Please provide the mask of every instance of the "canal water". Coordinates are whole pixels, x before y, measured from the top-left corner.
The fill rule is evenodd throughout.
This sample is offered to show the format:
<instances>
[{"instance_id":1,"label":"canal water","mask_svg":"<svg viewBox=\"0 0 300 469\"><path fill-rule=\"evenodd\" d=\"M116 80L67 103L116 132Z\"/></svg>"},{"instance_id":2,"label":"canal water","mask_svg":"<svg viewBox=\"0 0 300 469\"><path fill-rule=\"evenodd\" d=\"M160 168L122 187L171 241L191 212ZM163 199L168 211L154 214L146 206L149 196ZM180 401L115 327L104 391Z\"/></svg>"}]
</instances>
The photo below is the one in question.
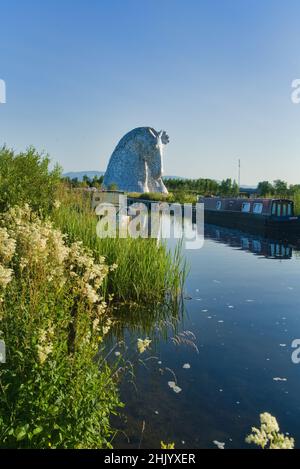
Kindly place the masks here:
<instances>
[{"instance_id":1,"label":"canal water","mask_svg":"<svg viewBox=\"0 0 300 469\"><path fill-rule=\"evenodd\" d=\"M113 423L120 430L113 443L115 448L159 448L161 440L175 443L175 448L217 448L217 442L224 443L225 448L246 448L245 438L253 425L259 425L259 414L266 411L277 417L282 432L288 433L296 439L296 446L300 448L300 364L294 364L291 357L294 350L291 346L294 339L300 339L300 294L299 290L300 254L295 247L248 234L207 225L205 229L205 241L201 250L183 250L189 269L184 291L183 308L175 311L158 307L155 311L123 311L124 329L114 337L114 355L128 361L129 371L121 384L121 398L126 405L122 412L122 417ZM136 349L137 338L152 340L150 349L140 355ZM174 240L169 247L174 248Z\"/></svg>"}]
</instances>

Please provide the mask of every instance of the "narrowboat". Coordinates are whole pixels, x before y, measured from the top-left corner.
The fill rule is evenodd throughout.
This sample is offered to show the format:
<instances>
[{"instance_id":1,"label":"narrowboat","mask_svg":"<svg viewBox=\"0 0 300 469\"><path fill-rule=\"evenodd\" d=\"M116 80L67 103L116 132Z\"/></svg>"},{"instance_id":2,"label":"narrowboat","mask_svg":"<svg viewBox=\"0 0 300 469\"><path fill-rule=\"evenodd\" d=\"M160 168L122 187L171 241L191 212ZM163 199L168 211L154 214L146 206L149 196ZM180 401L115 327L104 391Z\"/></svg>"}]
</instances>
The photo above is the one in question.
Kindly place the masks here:
<instances>
[{"instance_id":1,"label":"narrowboat","mask_svg":"<svg viewBox=\"0 0 300 469\"><path fill-rule=\"evenodd\" d=\"M225 226L241 230L250 231L278 234L282 239L292 235L300 238L300 219L294 213L294 205L293 201L288 199L253 198L230 198L208 197L199 197L199 202L204 204L204 211L205 223L213 224L221 226Z\"/></svg>"}]
</instances>

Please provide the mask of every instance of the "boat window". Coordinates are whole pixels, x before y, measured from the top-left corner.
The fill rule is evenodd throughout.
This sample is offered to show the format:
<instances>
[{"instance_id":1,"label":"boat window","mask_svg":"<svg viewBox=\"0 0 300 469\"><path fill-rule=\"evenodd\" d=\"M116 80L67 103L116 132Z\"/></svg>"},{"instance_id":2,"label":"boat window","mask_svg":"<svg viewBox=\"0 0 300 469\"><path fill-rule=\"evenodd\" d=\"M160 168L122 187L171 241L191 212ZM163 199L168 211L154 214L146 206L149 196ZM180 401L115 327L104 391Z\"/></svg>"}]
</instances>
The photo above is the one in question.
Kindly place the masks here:
<instances>
[{"instance_id":1,"label":"boat window","mask_svg":"<svg viewBox=\"0 0 300 469\"><path fill-rule=\"evenodd\" d=\"M282 206L282 216L286 216L287 214L287 206L288 205L284 204Z\"/></svg>"},{"instance_id":2,"label":"boat window","mask_svg":"<svg viewBox=\"0 0 300 469\"><path fill-rule=\"evenodd\" d=\"M277 205L277 216L280 217L281 215L281 205L279 202Z\"/></svg>"},{"instance_id":3,"label":"boat window","mask_svg":"<svg viewBox=\"0 0 300 469\"><path fill-rule=\"evenodd\" d=\"M255 203L253 207L253 213L260 214L262 213L263 205L262 203Z\"/></svg>"},{"instance_id":4,"label":"boat window","mask_svg":"<svg viewBox=\"0 0 300 469\"><path fill-rule=\"evenodd\" d=\"M261 242L258 240L253 240L252 247L253 247L253 251L258 253L261 252L262 246L261 247Z\"/></svg>"},{"instance_id":5,"label":"boat window","mask_svg":"<svg viewBox=\"0 0 300 469\"><path fill-rule=\"evenodd\" d=\"M276 210L277 204L274 202L273 201L272 208L272 215L276 215Z\"/></svg>"},{"instance_id":6,"label":"boat window","mask_svg":"<svg viewBox=\"0 0 300 469\"><path fill-rule=\"evenodd\" d=\"M242 248L247 249L251 248L250 247L250 243L248 238L244 237L242 237L241 240Z\"/></svg>"},{"instance_id":7,"label":"boat window","mask_svg":"<svg viewBox=\"0 0 300 469\"><path fill-rule=\"evenodd\" d=\"M250 208L251 204L248 202L244 202L242 205L242 212L250 212Z\"/></svg>"},{"instance_id":8,"label":"boat window","mask_svg":"<svg viewBox=\"0 0 300 469\"><path fill-rule=\"evenodd\" d=\"M287 207L288 207L288 210L287 215L290 216L292 215L292 205L290 202Z\"/></svg>"},{"instance_id":9,"label":"boat window","mask_svg":"<svg viewBox=\"0 0 300 469\"><path fill-rule=\"evenodd\" d=\"M221 201L217 201L216 208L218 210L222 209L221 208L222 202Z\"/></svg>"}]
</instances>

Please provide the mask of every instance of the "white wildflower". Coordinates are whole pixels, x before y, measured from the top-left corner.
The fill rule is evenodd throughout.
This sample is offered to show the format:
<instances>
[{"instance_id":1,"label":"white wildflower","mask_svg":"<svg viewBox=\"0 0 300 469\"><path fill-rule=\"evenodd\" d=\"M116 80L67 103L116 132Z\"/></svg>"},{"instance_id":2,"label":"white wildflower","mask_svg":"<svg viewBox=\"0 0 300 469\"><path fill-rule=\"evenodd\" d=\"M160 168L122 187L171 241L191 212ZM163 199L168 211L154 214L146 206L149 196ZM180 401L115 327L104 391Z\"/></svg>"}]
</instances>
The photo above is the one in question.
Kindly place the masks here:
<instances>
[{"instance_id":1,"label":"white wildflower","mask_svg":"<svg viewBox=\"0 0 300 469\"><path fill-rule=\"evenodd\" d=\"M111 265L109 269L111 270L109 271L115 271L117 268L118 267L117 264L116 265L115 263Z\"/></svg>"},{"instance_id":2,"label":"white wildflower","mask_svg":"<svg viewBox=\"0 0 300 469\"><path fill-rule=\"evenodd\" d=\"M92 326L94 331L98 331L99 330L99 326L100 320L99 318L95 318L93 321Z\"/></svg>"},{"instance_id":3,"label":"white wildflower","mask_svg":"<svg viewBox=\"0 0 300 469\"><path fill-rule=\"evenodd\" d=\"M140 354L144 353L149 347L151 343L151 339L150 341L147 337L146 339L138 339L137 342L137 348Z\"/></svg>"},{"instance_id":4,"label":"white wildflower","mask_svg":"<svg viewBox=\"0 0 300 469\"><path fill-rule=\"evenodd\" d=\"M261 427L266 433L277 432L279 431L279 426L277 421L275 417L270 414L266 412L260 415Z\"/></svg>"},{"instance_id":5,"label":"white wildflower","mask_svg":"<svg viewBox=\"0 0 300 469\"><path fill-rule=\"evenodd\" d=\"M99 302L99 296L90 284L86 283L84 287L84 293L88 301L88 302L92 304L97 302L98 300Z\"/></svg>"},{"instance_id":6,"label":"white wildflower","mask_svg":"<svg viewBox=\"0 0 300 469\"><path fill-rule=\"evenodd\" d=\"M47 359L49 354L52 352L53 348L52 344L50 343L48 344L40 345L39 343L38 348L38 357L41 364L45 364L44 363Z\"/></svg>"},{"instance_id":7,"label":"white wildflower","mask_svg":"<svg viewBox=\"0 0 300 469\"><path fill-rule=\"evenodd\" d=\"M12 269L3 267L0 263L0 287L1 287L5 288L10 282L12 280L12 276L13 272Z\"/></svg>"},{"instance_id":8,"label":"white wildflower","mask_svg":"<svg viewBox=\"0 0 300 469\"><path fill-rule=\"evenodd\" d=\"M102 332L103 336L108 334L108 333L110 330L112 326L113 322L111 319L107 319L106 323L105 324L104 326L103 324Z\"/></svg>"},{"instance_id":9,"label":"white wildflower","mask_svg":"<svg viewBox=\"0 0 300 469\"><path fill-rule=\"evenodd\" d=\"M4 263L5 263L9 262L12 258L15 252L16 245L16 241L10 237L6 228L0 228L0 260Z\"/></svg>"},{"instance_id":10,"label":"white wildflower","mask_svg":"<svg viewBox=\"0 0 300 469\"><path fill-rule=\"evenodd\" d=\"M294 449L294 439L286 436L278 431L280 431L278 423L275 417L270 414L266 412L261 414L260 415L260 421L261 425L260 428L252 427L252 433L246 437L246 442L250 444L252 443L262 448L275 449Z\"/></svg>"},{"instance_id":11,"label":"white wildflower","mask_svg":"<svg viewBox=\"0 0 300 469\"><path fill-rule=\"evenodd\" d=\"M53 327L50 323L47 328L39 330L39 335L37 348L39 363L44 364L50 354L52 353L53 349L53 345L52 341L54 334L54 329Z\"/></svg>"}]
</instances>

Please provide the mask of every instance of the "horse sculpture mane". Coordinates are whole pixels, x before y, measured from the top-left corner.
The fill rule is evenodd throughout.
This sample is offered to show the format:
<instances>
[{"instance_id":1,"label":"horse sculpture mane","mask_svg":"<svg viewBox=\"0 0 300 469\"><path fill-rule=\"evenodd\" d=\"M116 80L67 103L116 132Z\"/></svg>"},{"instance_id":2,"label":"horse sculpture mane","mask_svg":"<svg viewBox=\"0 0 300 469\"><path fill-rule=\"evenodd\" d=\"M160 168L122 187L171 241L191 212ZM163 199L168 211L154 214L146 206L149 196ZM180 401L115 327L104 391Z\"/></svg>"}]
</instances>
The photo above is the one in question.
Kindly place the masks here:
<instances>
[{"instance_id":1,"label":"horse sculpture mane","mask_svg":"<svg viewBox=\"0 0 300 469\"><path fill-rule=\"evenodd\" d=\"M159 192L166 193L168 192L162 180L163 168L162 162L163 152L163 147L170 141L165 131L158 132L151 127L140 127L130 131L120 140L111 156L104 178L104 187L108 189L115 186L120 190L128 192Z\"/></svg>"}]
</instances>

